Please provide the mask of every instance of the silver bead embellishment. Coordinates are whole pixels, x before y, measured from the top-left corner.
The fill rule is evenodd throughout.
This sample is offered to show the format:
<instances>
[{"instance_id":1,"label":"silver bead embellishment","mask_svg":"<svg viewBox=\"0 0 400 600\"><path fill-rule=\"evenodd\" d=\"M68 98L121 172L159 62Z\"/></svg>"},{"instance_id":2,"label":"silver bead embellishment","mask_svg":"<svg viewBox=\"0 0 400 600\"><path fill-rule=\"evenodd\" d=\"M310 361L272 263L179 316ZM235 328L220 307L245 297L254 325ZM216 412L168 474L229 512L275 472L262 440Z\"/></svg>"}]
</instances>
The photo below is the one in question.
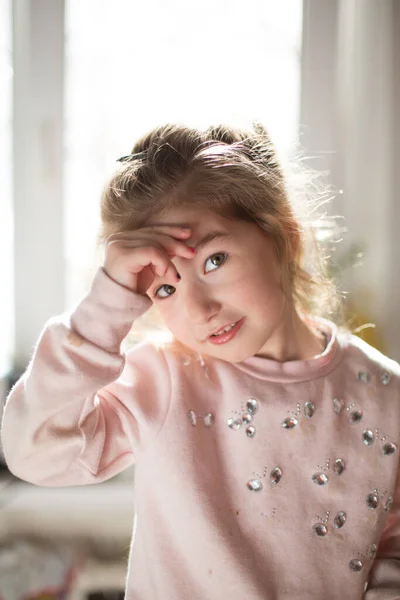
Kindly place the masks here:
<instances>
[{"instance_id":1,"label":"silver bead embellishment","mask_svg":"<svg viewBox=\"0 0 400 600\"><path fill-rule=\"evenodd\" d=\"M323 473L315 473L314 475L313 473L312 480L318 485L326 485L328 482L328 477Z\"/></svg>"},{"instance_id":2,"label":"silver bead embellishment","mask_svg":"<svg viewBox=\"0 0 400 600\"><path fill-rule=\"evenodd\" d=\"M237 419L229 418L227 422L228 425L231 429L238 430L241 428L242 424L242 419L236 418Z\"/></svg>"},{"instance_id":3,"label":"silver bead embellishment","mask_svg":"<svg viewBox=\"0 0 400 600\"><path fill-rule=\"evenodd\" d=\"M354 424L358 423L361 421L363 414L362 410L356 410L358 411L353 411L349 416L349 421Z\"/></svg>"},{"instance_id":4,"label":"silver bead embellishment","mask_svg":"<svg viewBox=\"0 0 400 600\"><path fill-rule=\"evenodd\" d=\"M393 498L394 497L390 496L389 497L385 504L384 509L387 513L390 510L393 504Z\"/></svg>"},{"instance_id":5,"label":"silver bead embellishment","mask_svg":"<svg viewBox=\"0 0 400 600\"><path fill-rule=\"evenodd\" d=\"M397 445L393 443L388 442L383 446L382 451L384 455L391 455L395 453L397 449Z\"/></svg>"},{"instance_id":6,"label":"silver bead embellishment","mask_svg":"<svg viewBox=\"0 0 400 600\"><path fill-rule=\"evenodd\" d=\"M279 483L282 477L282 472L280 468L278 467L276 467L271 471L270 475L270 479L271 483L275 485L275 484Z\"/></svg>"},{"instance_id":7,"label":"silver bead embellishment","mask_svg":"<svg viewBox=\"0 0 400 600\"><path fill-rule=\"evenodd\" d=\"M364 430L362 434L363 443L368 446L372 445L374 443L375 439L373 432L370 430Z\"/></svg>"},{"instance_id":8,"label":"silver bead embellishment","mask_svg":"<svg viewBox=\"0 0 400 600\"><path fill-rule=\"evenodd\" d=\"M371 378L370 374L368 372L364 372L360 371L359 373L358 371L357 378L358 380L364 383L369 383Z\"/></svg>"},{"instance_id":9,"label":"silver bead embellishment","mask_svg":"<svg viewBox=\"0 0 400 600\"><path fill-rule=\"evenodd\" d=\"M258 408L258 404L256 399L252 398L251 398L247 401L246 408L247 406L247 411L252 415L253 415L257 412Z\"/></svg>"},{"instance_id":10,"label":"silver bead embellishment","mask_svg":"<svg viewBox=\"0 0 400 600\"><path fill-rule=\"evenodd\" d=\"M390 381L391 377L390 373L387 371L382 371L380 374L380 380L383 385L387 385Z\"/></svg>"},{"instance_id":11,"label":"silver bead embellishment","mask_svg":"<svg viewBox=\"0 0 400 600\"><path fill-rule=\"evenodd\" d=\"M188 413L188 417L190 422L193 426L196 426L197 422L197 416L195 411L194 410L190 410Z\"/></svg>"},{"instance_id":12,"label":"silver bead embellishment","mask_svg":"<svg viewBox=\"0 0 400 600\"><path fill-rule=\"evenodd\" d=\"M249 413L245 413L244 415L243 413L242 419L243 423L247 424L251 422L253 419L252 415Z\"/></svg>"},{"instance_id":13,"label":"silver bead embellishment","mask_svg":"<svg viewBox=\"0 0 400 600\"><path fill-rule=\"evenodd\" d=\"M357 559L352 559L349 564L349 566L350 570L354 572L358 572L362 570L363 566L363 564L361 560Z\"/></svg>"},{"instance_id":14,"label":"silver bead embellishment","mask_svg":"<svg viewBox=\"0 0 400 600\"><path fill-rule=\"evenodd\" d=\"M246 429L246 435L251 438L255 436L256 430L254 426L248 426Z\"/></svg>"},{"instance_id":15,"label":"silver bead embellishment","mask_svg":"<svg viewBox=\"0 0 400 600\"><path fill-rule=\"evenodd\" d=\"M333 466L333 470L336 474L341 475L345 469L346 468L343 459L339 458L337 458Z\"/></svg>"},{"instance_id":16,"label":"silver bead embellishment","mask_svg":"<svg viewBox=\"0 0 400 600\"><path fill-rule=\"evenodd\" d=\"M265 466L262 475L254 471L253 473L258 479L252 479L247 482L247 486L249 490L254 491L261 491L263 488L262 481L260 480L265 479L268 471L268 466ZM282 471L279 466L277 466L271 470L270 475L270 482L273 486L279 483L282 477Z\"/></svg>"},{"instance_id":17,"label":"silver bead embellishment","mask_svg":"<svg viewBox=\"0 0 400 600\"><path fill-rule=\"evenodd\" d=\"M294 428L298 425L298 420L294 417L287 417L281 424L283 428L290 430Z\"/></svg>"},{"instance_id":18,"label":"silver bead embellishment","mask_svg":"<svg viewBox=\"0 0 400 600\"><path fill-rule=\"evenodd\" d=\"M227 423L230 428L234 430L239 430L243 425L247 426L245 430L247 437L251 438L255 436L256 430L254 426L250 425L254 420L254 416L258 409L258 404L256 398L249 398L246 403L246 407L245 409L243 401L240 406L240 411L231 411L236 415L228 419Z\"/></svg>"},{"instance_id":19,"label":"silver bead embellishment","mask_svg":"<svg viewBox=\"0 0 400 600\"><path fill-rule=\"evenodd\" d=\"M304 405L304 413L307 418L311 418L313 416L315 409L315 407L313 403L309 401L307 401Z\"/></svg>"},{"instance_id":20,"label":"silver bead embellishment","mask_svg":"<svg viewBox=\"0 0 400 600\"><path fill-rule=\"evenodd\" d=\"M203 422L205 427L211 427L214 423L214 416L211 414L213 413L207 413L203 415Z\"/></svg>"},{"instance_id":21,"label":"silver bead embellishment","mask_svg":"<svg viewBox=\"0 0 400 600\"><path fill-rule=\"evenodd\" d=\"M323 537L327 535L328 531L327 527L323 524L321 523L317 523L313 526L313 530L315 534L319 537Z\"/></svg>"},{"instance_id":22,"label":"silver bead embellishment","mask_svg":"<svg viewBox=\"0 0 400 600\"><path fill-rule=\"evenodd\" d=\"M253 480L248 481L247 484L248 489L252 491L262 491L263 487L261 481L253 479Z\"/></svg>"},{"instance_id":23,"label":"silver bead embellishment","mask_svg":"<svg viewBox=\"0 0 400 600\"><path fill-rule=\"evenodd\" d=\"M368 554L369 558L373 560L375 557L377 553L377 545L375 544L373 544Z\"/></svg>"},{"instance_id":24,"label":"silver bead embellishment","mask_svg":"<svg viewBox=\"0 0 400 600\"><path fill-rule=\"evenodd\" d=\"M340 414L341 413L343 409L345 404L343 399L333 398L333 405L334 411L338 414Z\"/></svg>"},{"instance_id":25,"label":"silver bead embellishment","mask_svg":"<svg viewBox=\"0 0 400 600\"><path fill-rule=\"evenodd\" d=\"M334 522L334 524L335 528L339 529L340 528L345 524L347 517L346 513L342 511L339 511L335 517Z\"/></svg>"},{"instance_id":26,"label":"silver bead embellishment","mask_svg":"<svg viewBox=\"0 0 400 600\"><path fill-rule=\"evenodd\" d=\"M189 422L194 426L196 426L200 423L202 422L204 426L205 427L209 428L210 427L214 424L214 417L212 413L197 413L193 410L189 410L188 413Z\"/></svg>"},{"instance_id":27,"label":"silver bead embellishment","mask_svg":"<svg viewBox=\"0 0 400 600\"><path fill-rule=\"evenodd\" d=\"M375 492L368 494L366 498L366 503L369 508L374 510L378 507L379 503L379 497L377 493Z\"/></svg>"}]
</instances>

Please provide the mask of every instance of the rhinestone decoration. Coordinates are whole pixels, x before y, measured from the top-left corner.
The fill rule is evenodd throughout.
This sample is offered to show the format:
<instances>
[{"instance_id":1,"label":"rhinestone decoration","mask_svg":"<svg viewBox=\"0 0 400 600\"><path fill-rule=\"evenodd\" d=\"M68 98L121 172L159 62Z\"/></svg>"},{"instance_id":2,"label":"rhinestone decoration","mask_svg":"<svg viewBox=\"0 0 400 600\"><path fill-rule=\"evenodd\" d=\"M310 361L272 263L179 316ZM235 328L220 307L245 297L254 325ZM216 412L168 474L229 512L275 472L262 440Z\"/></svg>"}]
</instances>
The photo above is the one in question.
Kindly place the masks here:
<instances>
[{"instance_id":1,"label":"rhinestone decoration","mask_svg":"<svg viewBox=\"0 0 400 600\"><path fill-rule=\"evenodd\" d=\"M313 416L315 409L315 407L313 403L309 401L307 401L304 405L304 413L307 418L311 418Z\"/></svg>"},{"instance_id":2,"label":"rhinestone decoration","mask_svg":"<svg viewBox=\"0 0 400 600\"><path fill-rule=\"evenodd\" d=\"M384 455L391 455L395 453L397 449L397 445L389 442L390 443L387 443L383 446L382 451Z\"/></svg>"},{"instance_id":3,"label":"rhinestone decoration","mask_svg":"<svg viewBox=\"0 0 400 600\"><path fill-rule=\"evenodd\" d=\"M242 424L242 419L238 418L235 419L231 418L226 422L231 429L238 430L241 428Z\"/></svg>"},{"instance_id":4,"label":"rhinestone decoration","mask_svg":"<svg viewBox=\"0 0 400 600\"><path fill-rule=\"evenodd\" d=\"M282 477L282 472L280 468L278 467L276 467L271 471L270 476L270 480L272 484L276 484L279 483Z\"/></svg>"},{"instance_id":5,"label":"rhinestone decoration","mask_svg":"<svg viewBox=\"0 0 400 600\"><path fill-rule=\"evenodd\" d=\"M358 411L353 411L349 416L349 421L354 424L358 423L361 421L363 414L364 413L360 410L356 410Z\"/></svg>"},{"instance_id":6,"label":"rhinestone decoration","mask_svg":"<svg viewBox=\"0 0 400 600\"><path fill-rule=\"evenodd\" d=\"M345 524L347 517L346 513L342 511L339 511L335 517L334 522L334 524L335 528L339 529L340 528Z\"/></svg>"},{"instance_id":7,"label":"rhinestone decoration","mask_svg":"<svg viewBox=\"0 0 400 600\"><path fill-rule=\"evenodd\" d=\"M214 416L211 414L213 413L207 413L203 415L203 422L205 427L211 427L214 423Z\"/></svg>"},{"instance_id":8,"label":"rhinestone decoration","mask_svg":"<svg viewBox=\"0 0 400 600\"><path fill-rule=\"evenodd\" d=\"M387 371L382 371L380 374L380 380L383 385L387 385L390 381L391 377L390 373Z\"/></svg>"},{"instance_id":9,"label":"rhinestone decoration","mask_svg":"<svg viewBox=\"0 0 400 600\"><path fill-rule=\"evenodd\" d=\"M255 427L248 425L254 421L254 416L258 409L258 401L254 398L249 398L246 403L246 407L245 409L243 401L240 406L240 411L231 411L236 415L228 419L227 423L230 428L234 430L239 430L243 425L247 426L245 430L247 437L251 438L255 436L256 432Z\"/></svg>"},{"instance_id":10,"label":"rhinestone decoration","mask_svg":"<svg viewBox=\"0 0 400 600\"><path fill-rule=\"evenodd\" d=\"M253 419L252 415L249 413L247 413L243 415L242 418L243 423L247 424L251 422Z\"/></svg>"},{"instance_id":11,"label":"rhinestone decoration","mask_svg":"<svg viewBox=\"0 0 400 600\"><path fill-rule=\"evenodd\" d=\"M247 484L248 489L252 491L262 491L263 487L261 481L253 479L253 480L248 481Z\"/></svg>"},{"instance_id":12,"label":"rhinestone decoration","mask_svg":"<svg viewBox=\"0 0 400 600\"><path fill-rule=\"evenodd\" d=\"M252 398L251 398L247 401L246 408L247 406L247 411L252 415L253 415L257 412L258 408L258 404L256 399Z\"/></svg>"},{"instance_id":13,"label":"rhinestone decoration","mask_svg":"<svg viewBox=\"0 0 400 600\"><path fill-rule=\"evenodd\" d=\"M373 432L370 430L364 430L362 434L363 443L368 446L372 445L374 443L375 439Z\"/></svg>"},{"instance_id":14,"label":"rhinestone decoration","mask_svg":"<svg viewBox=\"0 0 400 600\"><path fill-rule=\"evenodd\" d=\"M195 426L196 426L197 422L197 416L195 411L194 410L190 410L188 413L189 420L192 425Z\"/></svg>"},{"instance_id":15,"label":"rhinestone decoration","mask_svg":"<svg viewBox=\"0 0 400 600\"><path fill-rule=\"evenodd\" d=\"M208 367L201 353L196 353L196 357L195 360L200 362L203 372L206 378L209 379L208 371ZM191 359L187 358L186 362L182 363L186 366L191 363Z\"/></svg>"},{"instance_id":16,"label":"rhinestone decoration","mask_svg":"<svg viewBox=\"0 0 400 600\"><path fill-rule=\"evenodd\" d=\"M315 473L314 475L313 473L312 479L314 482L315 483L319 485L326 485L328 482L328 477L323 473Z\"/></svg>"},{"instance_id":17,"label":"rhinestone decoration","mask_svg":"<svg viewBox=\"0 0 400 600\"><path fill-rule=\"evenodd\" d=\"M255 436L256 430L254 426L248 426L246 429L246 435L251 438Z\"/></svg>"},{"instance_id":18,"label":"rhinestone decoration","mask_svg":"<svg viewBox=\"0 0 400 600\"><path fill-rule=\"evenodd\" d=\"M282 427L290 430L294 428L298 425L298 421L296 418L292 417L287 417L282 423Z\"/></svg>"},{"instance_id":19,"label":"rhinestone decoration","mask_svg":"<svg viewBox=\"0 0 400 600\"><path fill-rule=\"evenodd\" d=\"M313 526L313 530L315 534L319 537L323 537L327 535L328 531L327 527L323 524L322 523L318 523Z\"/></svg>"},{"instance_id":20,"label":"rhinestone decoration","mask_svg":"<svg viewBox=\"0 0 400 600\"><path fill-rule=\"evenodd\" d=\"M208 428L212 426L214 423L214 417L212 413L195 413L197 412L193 410L189 410L191 411L188 411L188 416L190 423L194 426L195 426L202 420L203 425Z\"/></svg>"},{"instance_id":21,"label":"rhinestone decoration","mask_svg":"<svg viewBox=\"0 0 400 600\"><path fill-rule=\"evenodd\" d=\"M384 507L385 511L389 511L391 508L393 504L393 497L391 496L390 495Z\"/></svg>"},{"instance_id":22,"label":"rhinestone decoration","mask_svg":"<svg viewBox=\"0 0 400 600\"><path fill-rule=\"evenodd\" d=\"M361 560L357 559L352 559L349 564L349 566L350 570L354 572L358 572L362 570L363 566L363 564Z\"/></svg>"},{"instance_id":23,"label":"rhinestone decoration","mask_svg":"<svg viewBox=\"0 0 400 600\"><path fill-rule=\"evenodd\" d=\"M321 466L322 465L317 465L317 468L322 471L326 471L329 470L330 466L331 459L329 458L327 458L325 462L325 467Z\"/></svg>"},{"instance_id":24,"label":"rhinestone decoration","mask_svg":"<svg viewBox=\"0 0 400 600\"><path fill-rule=\"evenodd\" d=\"M369 508L374 510L375 509L378 507L379 503L379 498L377 493L373 492L373 493L368 494L366 498L366 503Z\"/></svg>"},{"instance_id":25,"label":"rhinestone decoration","mask_svg":"<svg viewBox=\"0 0 400 600\"><path fill-rule=\"evenodd\" d=\"M330 515L330 511L327 511L325 517L326 518L323 518L319 516L317 516L317 519L321 522L325 524L329 521Z\"/></svg>"},{"instance_id":26,"label":"rhinestone decoration","mask_svg":"<svg viewBox=\"0 0 400 600\"><path fill-rule=\"evenodd\" d=\"M374 544L371 546L370 553L369 551L368 555L370 559L374 559L377 553L377 546L378 545Z\"/></svg>"},{"instance_id":27,"label":"rhinestone decoration","mask_svg":"<svg viewBox=\"0 0 400 600\"><path fill-rule=\"evenodd\" d=\"M333 466L333 470L336 474L341 475L345 469L346 468L343 459L339 458L337 458Z\"/></svg>"},{"instance_id":28,"label":"rhinestone decoration","mask_svg":"<svg viewBox=\"0 0 400 600\"><path fill-rule=\"evenodd\" d=\"M345 404L343 399L333 398L333 405L334 411L338 414L340 414L341 413L343 409Z\"/></svg>"},{"instance_id":29,"label":"rhinestone decoration","mask_svg":"<svg viewBox=\"0 0 400 600\"><path fill-rule=\"evenodd\" d=\"M368 372L364 372L360 371L359 373L358 371L357 378L358 380L364 383L369 383L371 378L370 374Z\"/></svg>"},{"instance_id":30,"label":"rhinestone decoration","mask_svg":"<svg viewBox=\"0 0 400 600\"><path fill-rule=\"evenodd\" d=\"M311 418L315 411L315 405L310 401L306 401L303 406L303 411L302 410L300 401L296 403L296 410L294 411L292 410L288 411L291 415L282 421L281 424L285 429L292 429L298 425L302 412L304 412L305 418Z\"/></svg>"},{"instance_id":31,"label":"rhinestone decoration","mask_svg":"<svg viewBox=\"0 0 400 600\"><path fill-rule=\"evenodd\" d=\"M261 517L262 516L266 518L271 518L275 517L276 508L273 508L270 514L269 515L265 513L261 513Z\"/></svg>"}]
</instances>

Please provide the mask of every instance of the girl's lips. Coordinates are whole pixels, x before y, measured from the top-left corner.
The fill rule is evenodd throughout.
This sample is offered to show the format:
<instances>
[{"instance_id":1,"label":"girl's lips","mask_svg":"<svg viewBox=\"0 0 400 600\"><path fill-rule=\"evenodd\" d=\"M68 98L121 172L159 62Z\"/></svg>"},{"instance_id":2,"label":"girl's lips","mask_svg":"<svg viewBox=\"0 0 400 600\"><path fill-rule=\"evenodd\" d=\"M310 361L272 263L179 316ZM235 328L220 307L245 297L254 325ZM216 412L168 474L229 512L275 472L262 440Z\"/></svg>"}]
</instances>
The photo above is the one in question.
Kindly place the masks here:
<instances>
[{"instance_id":1,"label":"girl's lips","mask_svg":"<svg viewBox=\"0 0 400 600\"><path fill-rule=\"evenodd\" d=\"M222 326L217 330L213 331L208 337L212 336L210 335L215 335L221 333L225 328L229 327L233 324L236 324L237 322L238 321L234 322L232 321L228 323L227 323L223 326Z\"/></svg>"},{"instance_id":2,"label":"girl's lips","mask_svg":"<svg viewBox=\"0 0 400 600\"><path fill-rule=\"evenodd\" d=\"M236 334L238 332L244 321L244 317L238 321L231 330L228 331L217 336L210 336L208 337L208 341L213 344L218 345L225 343L231 340Z\"/></svg>"}]
</instances>

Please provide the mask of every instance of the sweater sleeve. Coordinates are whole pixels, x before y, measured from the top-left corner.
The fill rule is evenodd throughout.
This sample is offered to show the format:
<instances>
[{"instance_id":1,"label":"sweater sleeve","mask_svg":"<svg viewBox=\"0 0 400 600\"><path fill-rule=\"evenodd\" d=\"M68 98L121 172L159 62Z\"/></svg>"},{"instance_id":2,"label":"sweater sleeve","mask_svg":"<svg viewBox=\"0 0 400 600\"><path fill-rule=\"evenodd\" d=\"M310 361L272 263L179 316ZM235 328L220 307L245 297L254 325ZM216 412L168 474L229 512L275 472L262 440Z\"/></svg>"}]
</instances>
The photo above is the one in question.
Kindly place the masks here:
<instances>
[{"instance_id":1,"label":"sweater sleeve","mask_svg":"<svg viewBox=\"0 0 400 600\"><path fill-rule=\"evenodd\" d=\"M398 475L393 498L393 503L388 516L383 533L380 539L376 556L370 570L366 591L363 597L364 600L400 600L400 475Z\"/></svg>"},{"instance_id":2,"label":"sweater sleeve","mask_svg":"<svg viewBox=\"0 0 400 600\"><path fill-rule=\"evenodd\" d=\"M123 356L120 349L122 341L129 331L133 322L151 306L151 299L135 293L114 281L100 267L95 276L90 291L72 313L51 318L46 324L40 336L27 369L11 390L5 404L2 422L2 439L4 455L8 468L19 478L38 485L51 486L78 485L103 481L117 474L133 463L142 445L149 442L163 424L169 408L170 395L169 374L164 354L149 344L141 344Z\"/></svg>"}]
</instances>

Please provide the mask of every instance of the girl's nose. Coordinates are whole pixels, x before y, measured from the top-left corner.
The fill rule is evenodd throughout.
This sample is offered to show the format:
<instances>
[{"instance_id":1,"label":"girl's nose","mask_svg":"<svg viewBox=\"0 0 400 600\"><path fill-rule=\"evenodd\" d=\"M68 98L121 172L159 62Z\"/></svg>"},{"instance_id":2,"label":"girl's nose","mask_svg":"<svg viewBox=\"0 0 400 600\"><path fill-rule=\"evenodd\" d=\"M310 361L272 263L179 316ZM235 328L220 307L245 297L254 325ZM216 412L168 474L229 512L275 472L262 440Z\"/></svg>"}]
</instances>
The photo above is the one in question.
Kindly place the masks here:
<instances>
[{"instance_id":1,"label":"girl's nose","mask_svg":"<svg viewBox=\"0 0 400 600\"><path fill-rule=\"evenodd\" d=\"M220 303L203 289L201 285L192 285L183 291L183 298L187 313L191 321L199 325L204 325L215 315L220 311Z\"/></svg>"}]
</instances>

